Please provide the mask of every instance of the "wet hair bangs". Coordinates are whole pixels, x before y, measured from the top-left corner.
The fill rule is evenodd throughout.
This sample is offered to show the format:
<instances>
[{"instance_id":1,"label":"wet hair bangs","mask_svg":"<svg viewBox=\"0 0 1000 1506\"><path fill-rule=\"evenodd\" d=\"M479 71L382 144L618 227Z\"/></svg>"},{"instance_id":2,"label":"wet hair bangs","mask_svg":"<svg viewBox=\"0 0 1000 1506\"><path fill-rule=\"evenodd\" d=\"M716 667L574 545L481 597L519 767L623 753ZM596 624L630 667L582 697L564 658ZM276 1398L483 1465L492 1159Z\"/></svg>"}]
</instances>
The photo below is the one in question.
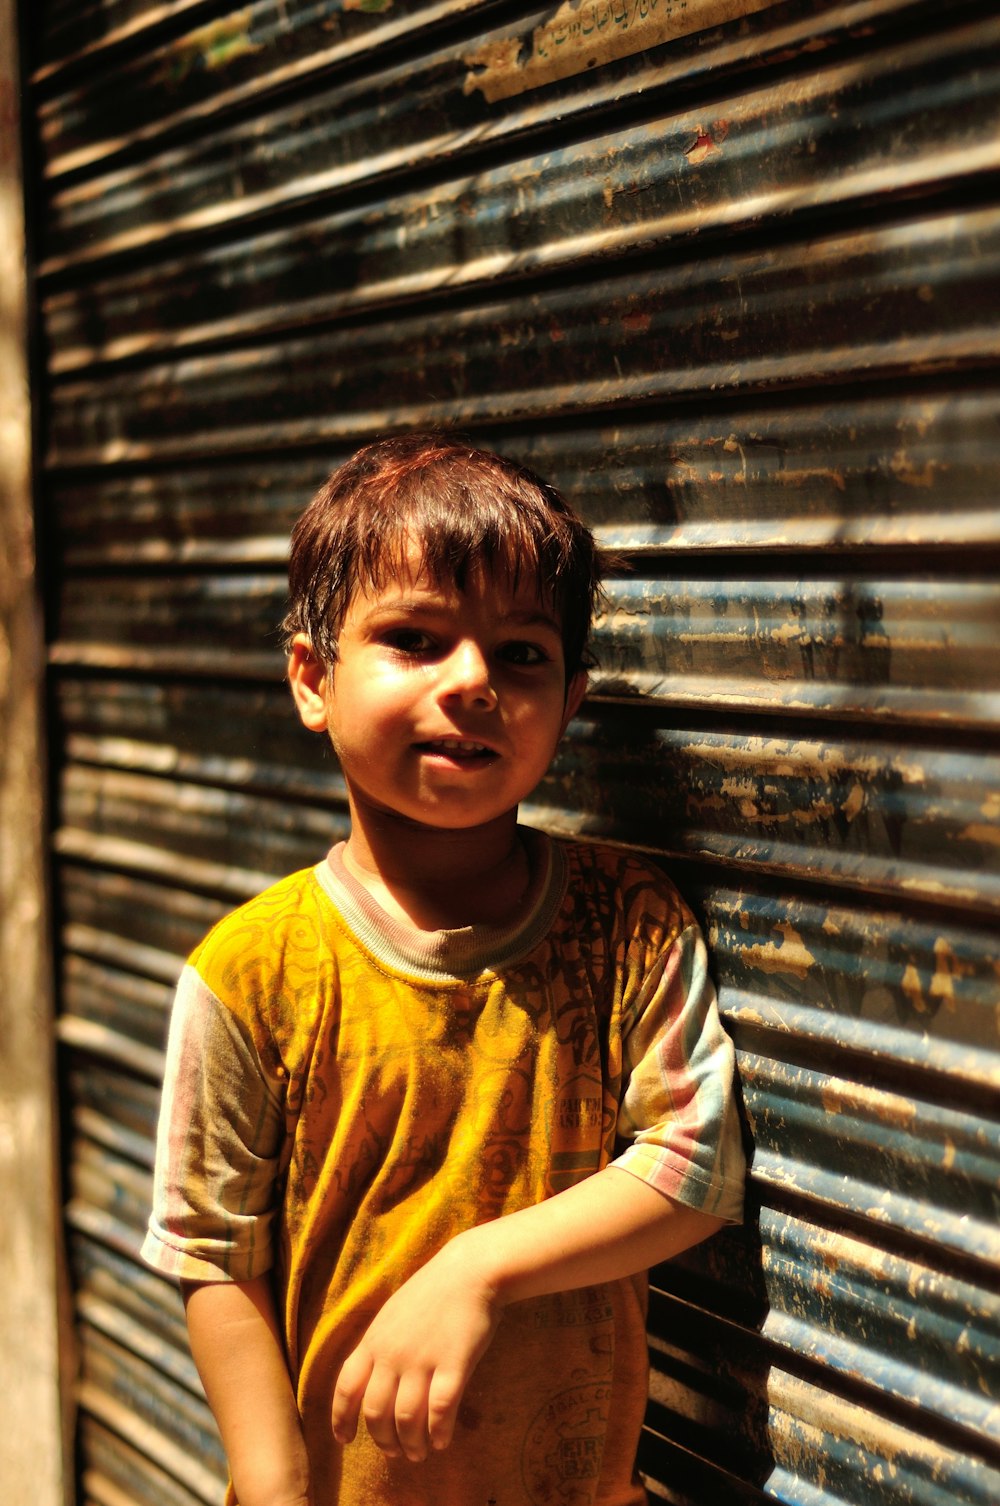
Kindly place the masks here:
<instances>
[{"instance_id":1,"label":"wet hair bangs","mask_svg":"<svg viewBox=\"0 0 1000 1506\"><path fill-rule=\"evenodd\" d=\"M420 550L423 567L434 581L462 590L478 570L509 581L514 589L529 579L561 623L567 679L584 663L586 643L600 588L594 537L555 489L522 466L444 434L414 434L381 440L365 447L330 476L306 509L293 531L289 570L290 602L283 626L288 642L296 632L307 634L318 657L328 666L336 662L338 633L356 590L376 592L408 571L414 543Z\"/></svg>"}]
</instances>

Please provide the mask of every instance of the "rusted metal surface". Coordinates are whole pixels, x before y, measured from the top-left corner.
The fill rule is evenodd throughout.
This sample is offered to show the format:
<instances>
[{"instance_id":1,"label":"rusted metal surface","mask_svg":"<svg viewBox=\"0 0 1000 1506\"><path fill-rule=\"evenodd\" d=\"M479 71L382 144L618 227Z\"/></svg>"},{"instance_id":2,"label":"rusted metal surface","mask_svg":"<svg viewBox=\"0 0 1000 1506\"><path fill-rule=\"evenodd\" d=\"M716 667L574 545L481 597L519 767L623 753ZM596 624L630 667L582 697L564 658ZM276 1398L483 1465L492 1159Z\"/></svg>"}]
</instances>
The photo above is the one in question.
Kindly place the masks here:
<instances>
[{"instance_id":1,"label":"rusted metal surface","mask_svg":"<svg viewBox=\"0 0 1000 1506\"><path fill-rule=\"evenodd\" d=\"M437 4L422 0L376 0L363 4L334 0L257 0L230 10L220 5L190 9L190 28L175 27L161 40L148 20L143 51L121 54L99 85L88 79L46 98L38 113L47 176L57 177L97 162L104 166L116 153L194 126L205 128L219 111L250 103L259 108L262 89L270 94L307 84L350 61L357 68L358 54L377 46L381 54L401 37L423 47L435 24L474 11L496 9L482 0L448 0ZM48 74L42 69L36 82L46 84Z\"/></svg>"},{"instance_id":2,"label":"rusted metal surface","mask_svg":"<svg viewBox=\"0 0 1000 1506\"><path fill-rule=\"evenodd\" d=\"M863 903L855 906L777 889L730 889L715 883L697 890L708 931L716 974L731 1030L744 1050L777 1059L825 1060L843 1076L850 1066L869 1082L894 1080L893 1073L918 1074L925 1091L971 1102L987 1101L997 1082L1000 1065L995 1024L1000 943L995 927L936 912L920 917ZM917 1076L902 1077L912 1085Z\"/></svg>"},{"instance_id":3,"label":"rusted metal surface","mask_svg":"<svg viewBox=\"0 0 1000 1506\"><path fill-rule=\"evenodd\" d=\"M897 1255L884 1250L879 1228L847 1235L821 1221L823 1209L810 1205L807 1217L761 1209L761 1296L768 1305L759 1329L769 1351L787 1366L803 1360L815 1374L826 1373L832 1383L864 1388L875 1374L913 1427L971 1437L995 1435L997 1422L996 1367L991 1338L997 1319L997 1297L986 1270L961 1278L936 1253ZM740 1326L740 1303L745 1301L744 1273L725 1263L718 1253L709 1275L680 1266L662 1268L656 1276L656 1328L664 1334L696 1330L696 1313L709 1307L726 1316L718 1333L728 1332L737 1352L750 1353Z\"/></svg>"},{"instance_id":4,"label":"rusted metal surface","mask_svg":"<svg viewBox=\"0 0 1000 1506\"><path fill-rule=\"evenodd\" d=\"M139 34L155 33L171 16L182 15L186 25L219 9L213 0L116 0L47 0L46 5L35 8L31 19L38 66L33 78L42 80L97 53L112 51Z\"/></svg>"},{"instance_id":5,"label":"rusted metal surface","mask_svg":"<svg viewBox=\"0 0 1000 1506\"><path fill-rule=\"evenodd\" d=\"M960 224L951 212L848 235L833 235L762 251L736 251L653 268L622 270L576 286L559 285L455 310L411 312L384 323L375 320L270 344L60 383L52 391L49 462L62 466L121 462L158 463L251 447L344 442L345 433L377 431L389 424L450 421L473 424L494 415L537 422L554 412L717 394L859 378L906 382L917 367L932 372L993 362L1000 347L1000 230L994 210L970 212ZM868 308L861 341L850 336L858 308Z\"/></svg>"},{"instance_id":6,"label":"rusted metal surface","mask_svg":"<svg viewBox=\"0 0 1000 1506\"><path fill-rule=\"evenodd\" d=\"M623 709L594 707L579 718L527 809L547 826L595 838L615 838L679 855L807 879L824 879L853 889L995 912L1000 908L994 817L1000 796L1000 758L926 743L904 749L870 738L836 744L813 736L737 735L676 724L666 727L639 706L627 718ZM164 763L154 748L145 773L119 766L70 765L63 786L64 826L57 838L60 852L82 856L102 849L106 862L149 873L203 873L200 888L223 889L245 869L251 884L305 863L310 852L344 828L346 804L342 781L325 747L294 740L312 759L297 775L279 760L293 739L268 747L276 761L246 755L225 770L225 757L212 757L210 733L205 733L202 765L192 758ZM201 703L223 721L220 693L207 685ZM309 793L324 803L288 805L288 796Z\"/></svg>"},{"instance_id":7,"label":"rusted metal surface","mask_svg":"<svg viewBox=\"0 0 1000 1506\"><path fill-rule=\"evenodd\" d=\"M437 292L449 293L528 273L553 273L594 259L646 251L697 236L697 242L769 219L784 221L848 205L905 185L912 191L933 186L946 173L994 172L1000 160L1000 22L991 18L957 32L943 56L937 36L875 50L860 62L833 63L813 75L713 101L711 122L700 105L554 149L422 190L203 249L178 244L174 255L51 293L45 303L55 371L69 372L92 363L323 322ZM917 94L922 102L918 123L912 111Z\"/></svg>"},{"instance_id":8,"label":"rusted metal surface","mask_svg":"<svg viewBox=\"0 0 1000 1506\"><path fill-rule=\"evenodd\" d=\"M630 61L565 81L542 92L489 104L475 85L484 44L521 36L550 13L542 10L485 34L472 13L466 39L451 39L443 49L380 71L377 51L369 60L371 75L354 68L348 81L339 80L227 127L223 120L188 144L76 183L54 184L46 226L44 272L56 272L77 263L160 242L167 235L198 233L235 221L274 215L336 193L400 179L413 160L447 169L471 154L474 162L486 144L521 136L558 115L597 116L610 105L620 108L623 93L641 99L646 120L654 111L657 88L670 95L741 67L752 71L806 50L811 56L841 46L845 32L870 44L883 24L898 47L901 25L925 23L927 3L908 6L870 0L869 4L819 5L768 8L748 18L736 32L724 26L665 50L663 65ZM719 117L687 124L685 170L712 154Z\"/></svg>"},{"instance_id":9,"label":"rusted metal surface","mask_svg":"<svg viewBox=\"0 0 1000 1506\"><path fill-rule=\"evenodd\" d=\"M1000 666L993 651L1000 611L1000 586L991 576L919 576L879 580L845 569L832 578L679 579L676 564L671 575L655 579L651 560L640 577L609 581L607 606L595 628L594 696L717 709L753 709L761 712L991 726L1000 714ZM282 619L286 589L285 574L210 572L106 576L96 588L94 575L68 577L60 603L58 662L69 667L196 669L214 676L220 649L230 656L226 669L235 678L275 679L280 670L276 624ZM110 720L116 712L110 701L102 708Z\"/></svg>"},{"instance_id":10,"label":"rusted metal surface","mask_svg":"<svg viewBox=\"0 0 1000 1506\"><path fill-rule=\"evenodd\" d=\"M42 337L45 345L43 525L51 562L52 733L59 755L53 859L62 928L60 1046L67 1092L71 1174L67 1212L82 1349L81 1501L103 1506L218 1506L224 1466L186 1350L178 1293L136 1263L149 1188L155 1103L170 992L184 957L219 915L281 873L312 862L347 828L344 792L333 756L294 723L277 641L289 525L331 465L383 428L456 421L559 483L618 558L598 628L592 693L525 814L550 829L637 847L665 862L704 918L726 1020L736 1042L753 1163L748 1224L655 1273L651 1318L654 1376L642 1457L653 1498L682 1506L993 1506L1000 1497L998 1267L1000 908L997 624L1000 30L993 5L922 0L823 0L619 8L614 43L595 42L600 6L400 1L385 5L52 3L34 25Z\"/></svg>"},{"instance_id":11,"label":"rusted metal surface","mask_svg":"<svg viewBox=\"0 0 1000 1506\"><path fill-rule=\"evenodd\" d=\"M995 479L1000 463L1000 438L992 421L1000 399L995 388L985 383L971 390L926 389L846 395L833 390L812 404L779 400L727 407L723 414L659 412L653 417L502 431L481 430L483 439L516 455L543 475L558 475L567 493L609 549L626 551L641 573L645 556L724 551L725 555L814 550L835 558L841 553L1000 543L1000 510L996 506ZM298 511L346 450L335 444L316 455L279 452L267 458L197 467L178 465L133 473L108 467L95 475L53 476L47 492L46 529L67 569L90 571L125 566L137 574L147 566L284 569L289 532Z\"/></svg>"},{"instance_id":12,"label":"rusted metal surface","mask_svg":"<svg viewBox=\"0 0 1000 1506\"><path fill-rule=\"evenodd\" d=\"M704 1323L674 1304L659 1312L653 1311L670 1340L652 1345L654 1373L645 1458L667 1459L670 1488L664 1499L740 1503L776 1500L811 1506L830 1506L843 1501L865 1502L865 1506L939 1506L955 1500L990 1506L998 1475L964 1452L960 1443L942 1444L926 1438L919 1415L903 1421L873 1413L857 1400L840 1397L783 1367L774 1352L745 1346L737 1329L721 1324L707 1332ZM698 1376L698 1400L693 1400L692 1376ZM690 1450L690 1440L699 1439L700 1449Z\"/></svg>"}]
</instances>

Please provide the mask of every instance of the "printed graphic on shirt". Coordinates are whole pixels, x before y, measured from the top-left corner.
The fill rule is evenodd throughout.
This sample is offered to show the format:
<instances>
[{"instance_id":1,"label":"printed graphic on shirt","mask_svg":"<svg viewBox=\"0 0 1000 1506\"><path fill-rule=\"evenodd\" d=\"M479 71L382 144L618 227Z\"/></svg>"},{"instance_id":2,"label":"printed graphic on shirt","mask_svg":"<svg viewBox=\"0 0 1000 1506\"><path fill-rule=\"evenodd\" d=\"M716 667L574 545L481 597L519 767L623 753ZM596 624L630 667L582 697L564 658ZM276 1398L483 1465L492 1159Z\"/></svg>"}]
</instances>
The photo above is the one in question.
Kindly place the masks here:
<instances>
[{"instance_id":1,"label":"printed graphic on shirt","mask_svg":"<svg viewBox=\"0 0 1000 1506\"><path fill-rule=\"evenodd\" d=\"M541 1408L529 1427L522 1455L522 1475L525 1491L534 1506L587 1506L593 1499L595 1484L600 1476L612 1389L607 1382L596 1382L570 1388L557 1394Z\"/></svg>"}]
</instances>

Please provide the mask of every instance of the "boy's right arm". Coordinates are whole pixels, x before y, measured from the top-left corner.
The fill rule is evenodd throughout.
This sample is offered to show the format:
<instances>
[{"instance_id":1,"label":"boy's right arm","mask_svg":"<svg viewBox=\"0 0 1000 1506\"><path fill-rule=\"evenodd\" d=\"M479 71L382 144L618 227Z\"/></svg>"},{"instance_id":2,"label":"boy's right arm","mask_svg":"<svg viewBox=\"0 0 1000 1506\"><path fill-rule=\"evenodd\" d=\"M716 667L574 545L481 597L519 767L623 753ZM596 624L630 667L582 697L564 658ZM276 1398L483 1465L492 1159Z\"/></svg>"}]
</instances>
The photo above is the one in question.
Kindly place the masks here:
<instances>
[{"instance_id":1,"label":"boy's right arm","mask_svg":"<svg viewBox=\"0 0 1000 1506\"><path fill-rule=\"evenodd\" d=\"M266 1275L244 1282L182 1282L191 1349L222 1438L239 1506L310 1506L308 1463L294 1394L279 1333L270 1279Z\"/></svg>"}]
</instances>

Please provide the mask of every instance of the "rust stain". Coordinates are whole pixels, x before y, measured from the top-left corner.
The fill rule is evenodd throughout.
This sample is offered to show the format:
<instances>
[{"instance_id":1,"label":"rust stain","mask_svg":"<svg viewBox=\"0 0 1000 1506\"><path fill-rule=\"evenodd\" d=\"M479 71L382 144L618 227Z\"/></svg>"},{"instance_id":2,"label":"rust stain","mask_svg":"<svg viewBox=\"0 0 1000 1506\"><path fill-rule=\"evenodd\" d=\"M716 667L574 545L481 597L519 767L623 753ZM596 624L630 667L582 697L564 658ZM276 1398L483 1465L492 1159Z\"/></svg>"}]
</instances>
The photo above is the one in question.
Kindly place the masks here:
<instances>
[{"instance_id":1,"label":"rust stain","mask_svg":"<svg viewBox=\"0 0 1000 1506\"><path fill-rule=\"evenodd\" d=\"M685 154L690 165L695 166L699 165L717 149L716 145L711 135L706 133L699 125L694 143L686 150Z\"/></svg>"},{"instance_id":2,"label":"rust stain","mask_svg":"<svg viewBox=\"0 0 1000 1506\"><path fill-rule=\"evenodd\" d=\"M748 738L744 746L723 746L709 743L692 745L692 753L702 759L706 765L729 769L746 768L759 776L763 770L771 778L828 779L831 774L842 772L849 768L858 776L877 776L883 765L875 755L850 758L842 749L804 741L791 742L763 737ZM906 765L901 761L895 765L904 780L918 781L923 776L919 766Z\"/></svg>"},{"instance_id":3,"label":"rust stain","mask_svg":"<svg viewBox=\"0 0 1000 1506\"><path fill-rule=\"evenodd\" d=\"M624 328L630 332L637 333L646 333L651 326L652 316L648 311L640 310L634 310L625 314L622 321Z\"/></svg>"},{"instance_id":4,"label":"rust stain","mask_svg":"<svg viewBox=\"0 0 1000 1506\"><path fill-rule=\"evenodd\" d=\"M767 478L777 484L799 486L804 486L817 481L830 482L836 490L843 493L846 489L846 481L843 472L832 468L818 467L814 468L782 469Z\"/></svg>"},{"instance_id":5,"label":"rust stain","mask_svg":"<svg viewBox=\"0 0 1000 1506\"><path fill-rule=\"evenodd\" d=\"M724 120L714 121L707 131L700 124L695 127L695 140L685 151L689 165L696 166L703 162L707 157L720 150L722 143L727 137L729 130L728 122ZM725 448L730 449L730 442L727 441Z\"/></svg>"},{"instance_id":6,"label":"rust stain","mask_svg":"<svg viewBox=\"0 0 1000 1506\"><path fill-rule=\"evenodd\" d=\"M1000 845L1000 792L991 789L985 793L980 809L984 822L972 822L964 828L960 835L968 839L992 845Z\"/></svg>"},{"instance_id":7,"label":"rust stain","mask_svg":"<svg viewBox=\"0 0 1000 1506\"><path fill-rule=\"evenodd\" d=\"M959 838L988 845L1000 846L1000 827L994 824L976 823L970 823L958 833Z\"/></svg>"},{"instance_id":8,"label":"rust stain","mask_svg":"<svg viewBox=\"0 0 1000 1506\"><path fill-rule=\"evenodd\" d=\"M902 991L911 1004L916 1013L929 1013L929 1007L925 999L919 973L916 967L912 963L907 965L904 971L901 985Z\"/></svg>"},{"instance_id":9,"label":"rust stain","mask_svg":"<svg viewBox=\"0 0 1000 1506\"><path fill-rule=\"evenodd\" d=\"M788 974L802 980L807 977L809 968L815 963L815 957L808 949L801 936L789 922L782 922L774 928L782 939L752 946L746 949L743 955L746 964L768 974Z\"/></svg>"},{"instance_id":10,"label":"rust stain","mask_svg":"<svg viewBox=\"0 0 1000 1506\"><path fill-rule=\"evenodd\" d=\"M845 1113L854 1118L866 1119L888 1127L910 1129L917 1116L916 1104L901 1095L870 1088L847 1080L831 1078L821 1087L820 1096L825 1112L833 1114Z\"/></svg>"},{"instance_id":11,"label":"rust stain","mask_svg":"<svg viewBox=\"0 0 1000 1506\"><path fill-rule=\"evenodd\" d=\"M904 450L900 449L893 454L891 461L891 469L896 478L905 485L912 487L926 489L934 485L937 473L944 471L948 468L943 462L933 459L927 460L923 466L917 467L909 458Z\"/></svg>"},{"instance_id":12,"label":"rust stain","mask_svg":"<svg viewBox=\"0 0 1000 1506\"><path fill-rule=\"evenodd\" d=\"M846 799L840 807L842 814L846 816L849 823L853 821L865 806L865 796L863 788L859 783L854 783Z\"/></svg>"},{"instance_id":13,"label":"rust stain","mask_svg":"<svg viewBox=\"0 0 1000 1506\"><path fill-rule=\"evenodd\" d=\"M945 937L937 937L934 943L935 970L930 985L930 995L942 1001L947 1009L955 1010L954 980L971 975L974 970L970 964L964 963L958 958Z\"/></svg>"}]
</instances>

